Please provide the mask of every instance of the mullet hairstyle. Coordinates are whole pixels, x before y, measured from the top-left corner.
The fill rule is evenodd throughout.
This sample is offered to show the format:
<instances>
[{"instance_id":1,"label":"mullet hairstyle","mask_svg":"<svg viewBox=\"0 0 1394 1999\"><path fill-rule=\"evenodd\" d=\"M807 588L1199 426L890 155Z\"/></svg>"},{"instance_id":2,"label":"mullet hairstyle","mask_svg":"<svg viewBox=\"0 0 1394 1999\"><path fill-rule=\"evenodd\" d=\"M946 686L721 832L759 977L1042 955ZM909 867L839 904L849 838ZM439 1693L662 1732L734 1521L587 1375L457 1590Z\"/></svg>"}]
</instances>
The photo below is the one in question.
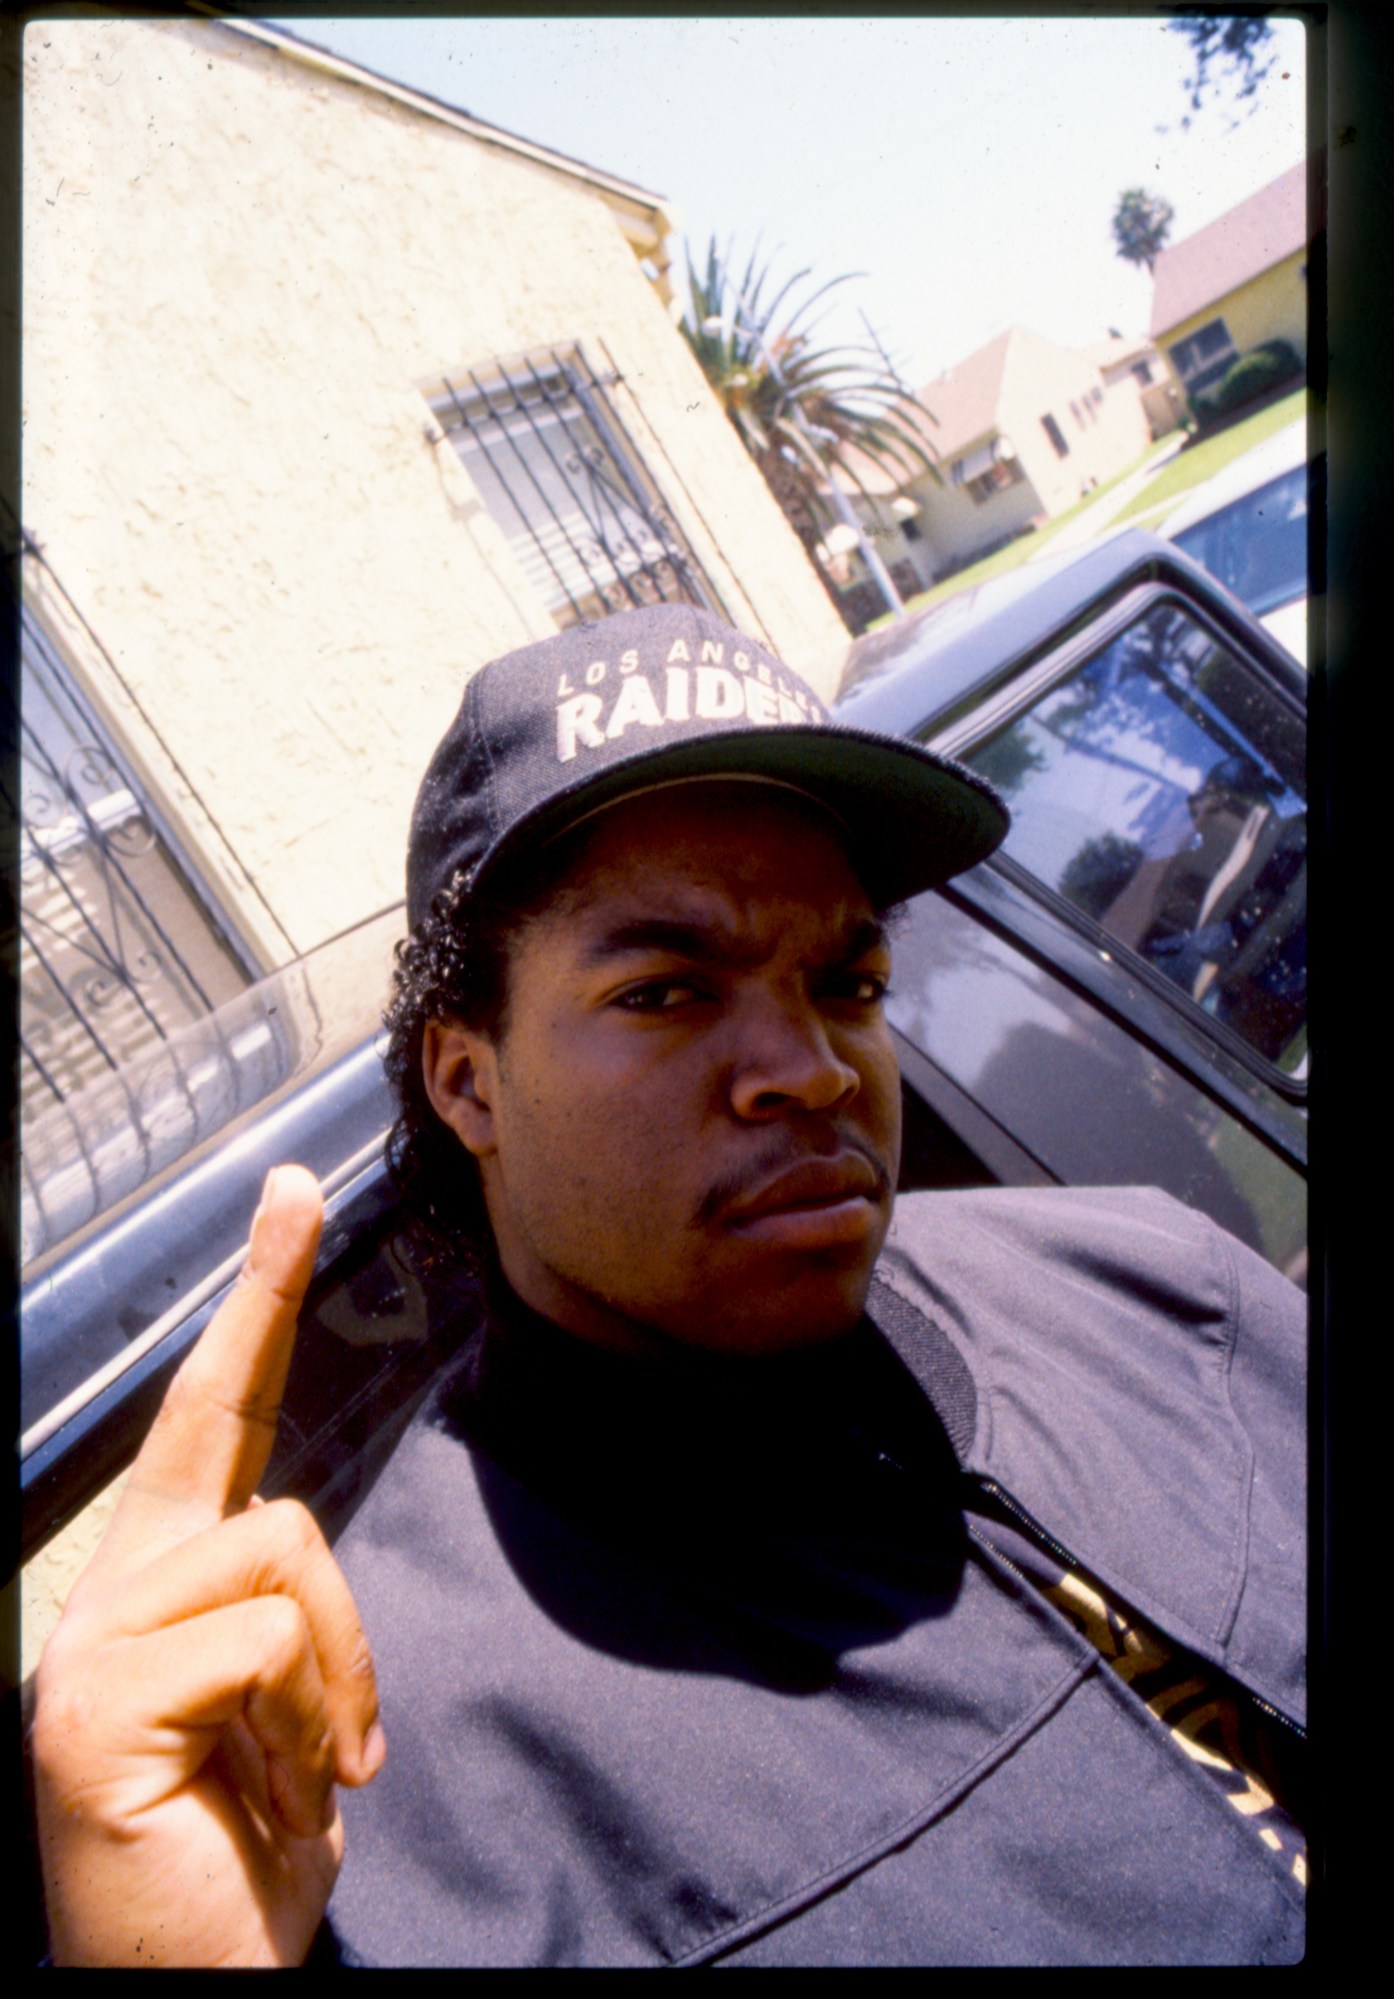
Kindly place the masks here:
<instances>
[{"instance_id":1,"label":"mullet hairstyle","mask_svg":"<svg viewBox=\"0 0 1394 1999\"><path fill-rule=\"evenodd\" d=\"M446 1019L499 1039L507 1030L509 959L517 938L553 901L557 885L580 851L585 829L576 829L516 862L502 866L482 891L471 890L472 875L462 870L433 898L427 916L396 946L392 993L383 1021L389 1036L384 1065L399 1109L387 1143L388 1162L417 1248L426 1264L446 1257L482 1269L490 1258L492 1240L477 1162L434 1110L424 1083L423 1054L427 1024Z\"/></svg>"}]
</instances>

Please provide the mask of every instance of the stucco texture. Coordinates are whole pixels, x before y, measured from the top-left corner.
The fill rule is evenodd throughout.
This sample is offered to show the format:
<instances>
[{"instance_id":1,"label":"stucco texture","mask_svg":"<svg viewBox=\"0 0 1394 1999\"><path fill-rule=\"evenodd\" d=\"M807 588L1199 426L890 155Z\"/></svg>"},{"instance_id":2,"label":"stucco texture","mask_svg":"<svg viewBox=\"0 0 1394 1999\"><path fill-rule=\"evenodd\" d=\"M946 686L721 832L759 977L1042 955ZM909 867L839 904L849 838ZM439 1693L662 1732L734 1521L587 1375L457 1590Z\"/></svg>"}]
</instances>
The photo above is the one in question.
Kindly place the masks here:
<instances>
[{"instance_id":1,"label":"stucco texture","mask_svg":"<svg viewBox=\"0 0 1394 1999\"><path fill-rule=\"evenodd\" d=\"M840 630L834 611L596 190L214 22L97 20L34 23L24 34L24 518L237 863L210 870L234 902L243 869L298 952L401 897L404 832L417 780L472 671L488 657L550 630L448 444L428 441L426 395L444 373L553 344L605 342L624 381L625 415L733 618L795 661L828 655Z\"/></svg>"}]
</instances>

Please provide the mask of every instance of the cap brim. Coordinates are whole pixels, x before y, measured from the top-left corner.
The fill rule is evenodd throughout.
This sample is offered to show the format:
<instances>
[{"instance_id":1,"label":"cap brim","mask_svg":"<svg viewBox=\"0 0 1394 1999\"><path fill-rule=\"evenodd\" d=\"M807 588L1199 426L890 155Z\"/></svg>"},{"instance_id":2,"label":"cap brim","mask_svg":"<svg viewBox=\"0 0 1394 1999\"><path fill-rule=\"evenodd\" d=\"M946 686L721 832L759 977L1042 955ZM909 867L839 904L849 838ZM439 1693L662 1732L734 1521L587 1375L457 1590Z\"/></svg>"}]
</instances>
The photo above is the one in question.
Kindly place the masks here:
<instances>
[{"instance_id":1,"label":"cap brim","mask_svg":"<svg viewBox=\"0 0 1394 1999\"><path fill-rule=\"evenodd\" d=\"M984 860L1001 844L1011 822L1007 808L993 787L975 772L908 740L840 726L809 725L796 728L731 730L635 755L586 777L517 820L481 861L475 883L508 858L559 834L577 820L648 785L701 776L765 776L790 786L825 804L848 829L850 855L870 895L881 907L933 888Z\"/></svg>"}]
</instances>

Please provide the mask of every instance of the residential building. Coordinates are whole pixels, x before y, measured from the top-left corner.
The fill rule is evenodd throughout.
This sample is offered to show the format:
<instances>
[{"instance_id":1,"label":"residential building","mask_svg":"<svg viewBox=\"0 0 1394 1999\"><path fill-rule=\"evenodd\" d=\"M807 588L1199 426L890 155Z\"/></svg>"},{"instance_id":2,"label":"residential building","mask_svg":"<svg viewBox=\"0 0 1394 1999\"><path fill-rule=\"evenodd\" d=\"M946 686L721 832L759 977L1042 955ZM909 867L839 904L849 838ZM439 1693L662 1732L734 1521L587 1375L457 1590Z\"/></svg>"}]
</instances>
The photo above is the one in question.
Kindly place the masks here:
<instances>
[{"instance_id":1,"label":"residential building","mask_svg":"<svg viewBox=\"0 0 1394 1999\"><path fill-rule=\"evenodd\" d=\"M1308 350L1309 309L1307 275L1312 226L1308 216L1309 165L1302 161L1208 225L1161 251L1156 261L1150 329L1152 340L1163 350L1188 398L1213 388L1238 357L1271 340L1285 340L1305 366Z\"/></svg>"},{"instance_id":2,"label":"residential building","mask_svg":"<svg viewBox=\"0 0 1394 1999\"><path fill-rule=\"evenodd\" d=\"M879 468L859 459L858 473L879 504L861 507L887 565L907 563L925 587L1063 512L1132 463L1146 447L1152 434L1139 396L1106 393L1100 370L1088 357L1019 326L1005 331L919 391L919 400L928 414L923 433L937 460L937 475L925 471L899 484Z\"/></svg>"},{"instance_id":3,"label":"residential building","mask_svg":"<svg viewBox=\"0 0 1394 1999\"><path fill-rule=\"evenodd\" d=\"M35 1116L263 973L400 900L406 826L417 781L471 674L484 660L577 620L662 597L695 597L793 661L826 657L843 631L824 588L675 328L668 266L674 218L662 197L248 20L100 13L33 22L24 34L24 959L24 1106Z\"/></svg>"},{"instance_id":4,"label":"residential building","mask_svg":"<svg viewBox=\"0 0 1394 1999\"><path fill-rule=\"evenodd\" d=\"M1098 369L1106 396L1139 400L1154 440L1175 429L1185 415L1185 400L1171 375L1171 371L1150 340L1145 337L1128 338L1111 331L1106 339L1081 349L1085 359Z\"/></svg>"}]
</instances>

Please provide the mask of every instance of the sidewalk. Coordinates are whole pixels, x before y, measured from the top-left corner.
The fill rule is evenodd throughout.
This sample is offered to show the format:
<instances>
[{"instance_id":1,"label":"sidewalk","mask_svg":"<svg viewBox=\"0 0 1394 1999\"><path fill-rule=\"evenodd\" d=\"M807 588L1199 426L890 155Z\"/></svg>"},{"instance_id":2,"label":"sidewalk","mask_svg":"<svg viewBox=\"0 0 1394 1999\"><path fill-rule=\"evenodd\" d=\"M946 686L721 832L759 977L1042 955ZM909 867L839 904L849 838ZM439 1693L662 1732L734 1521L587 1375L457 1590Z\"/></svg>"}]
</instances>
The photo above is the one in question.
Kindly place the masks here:
<instances>
[{"instance_id":1,"label":"sidewalk","mask_svg":"<svg viewBox=\"0 0 1394 1999\"><path fill-rule=\"evenodd\" d=\"M1027 560L1035 561L1049 558L1061 551L1098 537L1161 468L1177 455L1187 440L1187 432L1178 429L1161 440L1143 465L1108 491L1045 541L1044 546Z\"/></svg>"}]
</instances>

